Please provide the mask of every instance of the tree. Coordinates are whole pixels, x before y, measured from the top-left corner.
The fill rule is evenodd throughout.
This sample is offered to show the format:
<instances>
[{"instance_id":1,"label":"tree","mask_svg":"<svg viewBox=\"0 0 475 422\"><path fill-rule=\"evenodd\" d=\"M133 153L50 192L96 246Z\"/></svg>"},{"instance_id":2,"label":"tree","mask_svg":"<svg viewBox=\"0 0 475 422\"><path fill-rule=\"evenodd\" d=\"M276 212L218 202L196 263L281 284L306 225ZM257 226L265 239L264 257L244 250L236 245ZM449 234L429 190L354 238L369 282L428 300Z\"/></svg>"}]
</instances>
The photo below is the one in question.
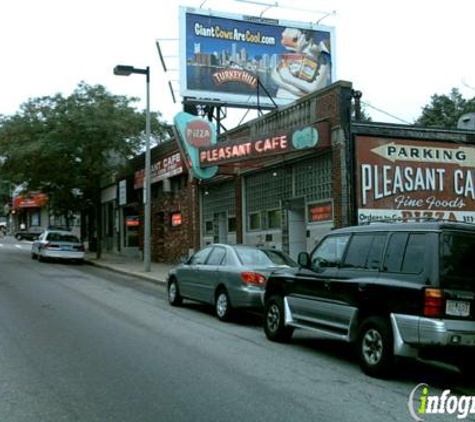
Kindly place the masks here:
<instances>
[{"instance_id":1,"label":"tree","mask_svg":"<svg viewBox=\"0 0 475 422\"><path fill-rule=\"evenodd\" d=\"M0 156L3 160L0 164L1 176L17 184L24 183L28 190L39 190L48 195L50 199L50 207L55 214L65 216L67 220L77 213L92 209L98 210L100 206L101 182L110 178L111 174L124 166L127 161L141 150L144 140L145 112L139 112L132 106L138 99L122 96L112 95L101 85L91 86L81 82L70 96L65 97L60 94L54 96L32 99L22 105L19 112L12 116L0 116ZM158 113L152 113L152 131L154 136L160 138L163 134L166 127L160 122ZM96 218L100 219L100 213L96 212Z\"/></svg>"},{"instance_id":2,"label":"tree","mask_svg":"<svg viewBox=\"0 0 475 422\"><path fill-rule=\"evenodd\" d=\"M5 206L9 205L11 200L10 195L10 184L8 181L0 179L0 217L6 217L6 210Z\"/></svg>"},{"instance_id":3,"label":"tree","mask_svg":"<svg viewBox=\"0 0 475 422\"><path fill-rule=\"evenodd\" d=\"M459 118L464 114L475 111L475 98L468 100L464 99L457 88L453 88L449 95L432 95L430 104L423 107L422 114L415 122L416 125L427 127L436 127L448 129L456 129Z\"/></svg>"}]
</instances>

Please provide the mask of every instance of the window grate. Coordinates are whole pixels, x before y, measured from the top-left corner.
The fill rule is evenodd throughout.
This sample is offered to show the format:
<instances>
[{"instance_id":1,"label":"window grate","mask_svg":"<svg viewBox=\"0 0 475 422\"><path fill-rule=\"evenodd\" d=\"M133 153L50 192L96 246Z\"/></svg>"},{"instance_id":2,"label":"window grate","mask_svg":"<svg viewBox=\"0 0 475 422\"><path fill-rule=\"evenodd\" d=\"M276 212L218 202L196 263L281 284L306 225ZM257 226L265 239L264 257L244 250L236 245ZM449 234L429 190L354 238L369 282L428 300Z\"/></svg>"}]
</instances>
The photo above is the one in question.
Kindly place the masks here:
<instances>
[{"instance_id":1,"label":"window grate","mask_svg":"<svg viewBox=\"0 0 475 422\"><path fill-rule=\"evenodd\" d=\"M235 214L235 186L234 182L229 182L216 185L205 186L202 191L203 219L206 220L212 220L214 215L221 212L227 212L230 214Z\"/></svg>"},{"instance_id":2,"label":"window grate","mask_svg":"<svg viewBox=\"0 0 475 422\"><path fill-rule=\"evenodd\" d=\"M295 180L295 196L299 197L303 196L307 198L307 201L315 201L327 199L332 197L332 169L331 154L324 154L304 161L295 165L294 164Z\"/></svg>"}]
</instances>

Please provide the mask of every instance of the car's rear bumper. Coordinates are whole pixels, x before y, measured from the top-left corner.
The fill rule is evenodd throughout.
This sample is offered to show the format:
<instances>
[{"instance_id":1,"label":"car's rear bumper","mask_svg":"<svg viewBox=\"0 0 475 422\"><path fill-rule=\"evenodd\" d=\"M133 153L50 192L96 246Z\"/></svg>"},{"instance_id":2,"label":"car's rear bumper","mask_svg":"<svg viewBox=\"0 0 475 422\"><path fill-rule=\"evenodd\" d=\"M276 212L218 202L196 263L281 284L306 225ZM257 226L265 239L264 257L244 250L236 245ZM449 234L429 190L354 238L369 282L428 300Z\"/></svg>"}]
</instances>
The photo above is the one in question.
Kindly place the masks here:
<instances>
[{"instance_id":1,"label":"car's rear bumper","mask_svg":"<svg viewBox=\"0 0 475 422\"><path fill-rule=\"evenodd\" d=\"M262 289L250 287L244 287L239 289L235 289L231 294L231 302L233 307L238 308L262 308L263 304L261 298L263 293Z\"/></svg>"},{"instance_id":2,"label":"car's rear bumper","mask_svg":"<svg viewBox=\"0 0 475 422\"><path fill-rule=\"evenodd\" d=\"M52 259L61 259L80 260L84 259L85 255L85 253L80 251L62 251L46 250L42 250L41 252L41 256L45 258Z\"/></svg>"},{"instance_id":3,"label":"car's rear bumper","mask_svg":"<svg viewBox=\"0 0 475 422\"><path fill-rule=\"evenodd\" d=\"M462 346L475 347L475 321L454 320L427 318L418 316L398 314L391 314L391 319L395 340L395 350L396 354L407 355L404 352L404 345L416 348L431 346L446 346L457 347Z\"/></svg>"}]
</instances>

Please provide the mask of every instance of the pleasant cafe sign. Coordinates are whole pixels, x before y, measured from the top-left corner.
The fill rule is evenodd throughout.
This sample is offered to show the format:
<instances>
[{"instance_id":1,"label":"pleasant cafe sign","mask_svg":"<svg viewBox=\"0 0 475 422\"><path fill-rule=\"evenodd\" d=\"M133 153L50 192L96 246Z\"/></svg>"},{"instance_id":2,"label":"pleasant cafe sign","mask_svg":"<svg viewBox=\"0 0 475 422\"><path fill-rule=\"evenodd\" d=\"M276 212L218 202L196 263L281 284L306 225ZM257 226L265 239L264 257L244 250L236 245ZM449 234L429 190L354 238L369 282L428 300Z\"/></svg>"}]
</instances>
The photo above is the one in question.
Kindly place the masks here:
<instances>
[{"instance_id":1,"label":"pleasant cafe sign","mask_svg":"<svg viewBox=\"0 0 475 422\"><path fill-rule=\"evenodd\" d=\"M229 141L219 142L214 145L200 148L199 153L199 164L202 168L224 164L240 162L245 160L256 159L263 157L315 147L321 147L329 145L329 137L327 136L326 123L321 123L313 127L306 127L291 131L285 131L253 137L248 137Z\"/></svg>"}]
</instances>

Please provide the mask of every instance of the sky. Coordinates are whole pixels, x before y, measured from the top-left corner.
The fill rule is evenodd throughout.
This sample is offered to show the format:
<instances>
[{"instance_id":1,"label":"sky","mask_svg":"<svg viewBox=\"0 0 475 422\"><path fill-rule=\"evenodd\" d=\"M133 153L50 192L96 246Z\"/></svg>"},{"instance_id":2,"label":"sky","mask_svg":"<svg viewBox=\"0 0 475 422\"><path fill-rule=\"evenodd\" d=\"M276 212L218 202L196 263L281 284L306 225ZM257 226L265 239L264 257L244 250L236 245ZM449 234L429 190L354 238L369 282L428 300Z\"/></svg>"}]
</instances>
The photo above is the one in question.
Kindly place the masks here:
<instances>
[{"instance_id":1,"label":"sky","mask_svg":"<svg viewBox=\"0 0 475 422\"><path fill-rule=\"evenodd\" d=\"M185 6L258 16L263 12L264 17L314 23L321 19L321 23L335 28L336 46L333 57L336 68L336 80L346 80L363 93L362 102L373 121L412 124L420 115L424 106L429 104L433 94L449 94L452 88L458 88L466 99L475 97L475 63L473 25L475 17L475 4L474 0L430 1L402 0L395 1L367 0L253 0L257 3L279 4L271 8L238 0L26 0L4 1L0 18L0 114L11 115L19 111L21 105L30 99L59 93L68 96L82 80L91 85L102 84L113 94L138 97L137 109L145 109L145 78L140 74L126 78L113 75L113 67L120 63L141 68L151 66L151 110L161 112L164 120L171 123L175 114L180 111L178 47L178 7ZM229 129L244 119L244 111L228 108L228 117L223 123ZM159 39L169 71L164 72L158 57L155 41ZM169 88L170 80L178 102L173 103ZM245 118L256 117L254 111Z\"/></svg>"}]
</instances>

